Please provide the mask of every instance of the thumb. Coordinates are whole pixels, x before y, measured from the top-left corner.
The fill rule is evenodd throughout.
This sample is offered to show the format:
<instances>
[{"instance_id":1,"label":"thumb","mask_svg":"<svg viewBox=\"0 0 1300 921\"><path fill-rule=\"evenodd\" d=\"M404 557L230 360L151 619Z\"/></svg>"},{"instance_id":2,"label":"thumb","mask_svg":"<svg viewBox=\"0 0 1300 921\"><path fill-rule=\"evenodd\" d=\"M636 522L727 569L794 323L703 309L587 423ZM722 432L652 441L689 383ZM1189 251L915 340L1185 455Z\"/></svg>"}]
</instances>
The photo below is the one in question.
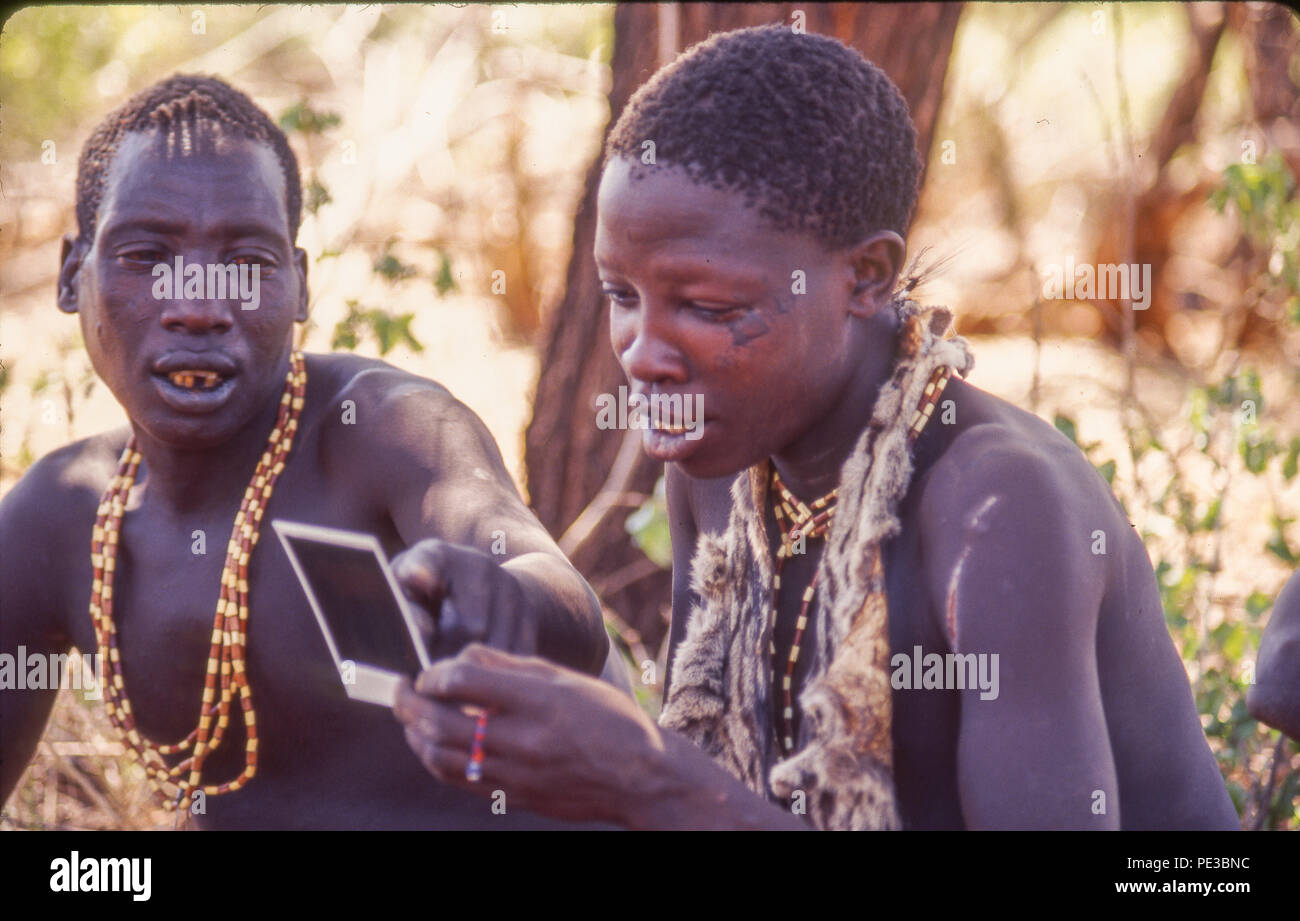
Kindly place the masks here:
<instances>
[{"instance_id":1,"label":"thumb","mask_svg":"<svg viewBox=\"0 0 1300 921\"><path fill-rule=\"evenodd\" d=\"M450 582L446 556L446 548L443 542L435 539L427 539L414 545L394 558L392 565L394 575L408 598L435 610L450 590Z\"/></svg>"}]
</instances>

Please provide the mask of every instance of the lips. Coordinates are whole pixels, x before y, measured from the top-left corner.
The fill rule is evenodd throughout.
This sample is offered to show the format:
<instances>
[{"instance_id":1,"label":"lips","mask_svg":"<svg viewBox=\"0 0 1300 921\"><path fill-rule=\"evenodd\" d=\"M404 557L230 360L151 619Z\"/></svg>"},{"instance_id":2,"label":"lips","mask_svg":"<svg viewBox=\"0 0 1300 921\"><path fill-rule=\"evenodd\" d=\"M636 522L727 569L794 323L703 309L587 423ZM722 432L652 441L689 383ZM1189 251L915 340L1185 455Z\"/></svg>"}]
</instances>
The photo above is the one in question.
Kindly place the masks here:
<instances>
[{"instance_id":1,"label":"lips","mask_svg":"<svg viewBox=\"0 0 1300 921\"><path fill-rule=\"evenodd\" d=\"M151 367L151 373L165 375L173 372L200 371L216 372L224 377L233 376L238 370L238 365L233 359L221 352L177 350L160 356Z\"/></svg>"},{"instance_id":2,"label":"lips","mask_svg":"<svg viewBox=\"0 0 1300 921\"><path fill-rule=\"evenodd\" d=\"M151 367L152 376L163 400L174 409L189 413L210 411L222 405L234 389L233 378L238 374L238 365L222 353L177 351L161 356Z\"/></svg>"},{"instance_id":3,"label":"lips","mask_svg":"<svg viewBox=\"0 0 1300 921\"><path fill-rule=\"evenodd\" d=\"M173 385L186 390L211 390L217 387L224 379L220 372L197 369L184 369L170 372L166 377Z\"/></svg>"},{"instance_id":4,"label":"lips","mask_svg":"<svg viewBox=\"0 0 1300 921\"><path fill-rule=\"evenodd\" d=\"M648 428L642 432L642 447L646 454L653 459L665 462L679 463L695 453L706 440L708 432L708 422L697 422L694 431L701 437L693 438L686 438L686 428L671 428L662 426L658 428Z\"/></svg>"},{"instance_id":5,"label":"lips","mask_svg":"<svg viewBox=\"0 0 1300 921\"><path fill-rule=\"evenodd\" d=\"M684 423L675 425L665 421L660 420L658 425L651 424L651 428L655 431L677 435L681 435L690 430Z\"/></svg>"}]
</instances>

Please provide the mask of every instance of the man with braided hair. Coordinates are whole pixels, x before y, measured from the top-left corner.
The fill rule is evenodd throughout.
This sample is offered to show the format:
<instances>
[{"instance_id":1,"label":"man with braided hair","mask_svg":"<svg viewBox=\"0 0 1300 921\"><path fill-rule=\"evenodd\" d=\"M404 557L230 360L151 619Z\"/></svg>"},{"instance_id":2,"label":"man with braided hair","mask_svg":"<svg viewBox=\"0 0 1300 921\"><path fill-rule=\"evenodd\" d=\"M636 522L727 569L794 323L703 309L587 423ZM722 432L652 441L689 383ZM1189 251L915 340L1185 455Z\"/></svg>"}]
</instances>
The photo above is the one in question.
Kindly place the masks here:
<instances>
[{"instance_id":1,"label":"man with braided hair","mask_svg":"<svg viewBox=\"0 0 1300 921\"><path fill-rule=\"evenodd\" d=\"M397 701L410 743L436 777L474 789L461 770L468 756L480 765L479 785L554 816L599 818L641 828L1074 828L1237 827L1236 815L1200 725L1185 672L1167 631L1151 564L1116 500L1077 448L1043 421L962 381L972 362L964 340L943 338L949 315L920 309L898 285L921 166L905 101L883 73L841 42L776 25L711 36L664 68L634 95L607 139L594 254L610 307L612 345L636 393L699 399L702 432L667 424L645 433L644 450L665 462L674 565L670 668L659 726L605 688L555 665L475 646L425 672Z\"/></svg>"},{"instance_id":2,"label":"man with braided hair","mask_svg":"<svg viewBox=\"0 0 1300 921\"><path fill-rule=\"evenodd\" d=\"M44 657L77 649L102 656L107 709L128 748L139 755L165 799L211 828L499 828L555 825L512 805L504 816L482 800L431 780L403 742L401 728L380 708L350 700L284 550L259 532L264 508L276 517L376 534L410 595L438 614L436 655L448 655L472 639L552 659L584 673L598 674L609 650L596 599L519 497L490 434L476 416L438 384L353 355L302 355L293 349L294 322L307 319L307 256L295 243L302 206L298 164L281 131L248 97L213 77L175 76L142 91L97 128L82 153L77 182L77 236L63 241L57 305L78 317L92 365L127 411L131 425L63 447L38 461L0 503L0 653ZM12 792L39 741L57 689L7 685L0 692L0 803ZM252 310L232 293L159 287L157 269L177 261L212 268L255 269L260 291ZM510 533L505 554L490 554L497 529ZM229 553L195 551L199 533L215 549L232 543Z\"/></svg>"}]
</instances>

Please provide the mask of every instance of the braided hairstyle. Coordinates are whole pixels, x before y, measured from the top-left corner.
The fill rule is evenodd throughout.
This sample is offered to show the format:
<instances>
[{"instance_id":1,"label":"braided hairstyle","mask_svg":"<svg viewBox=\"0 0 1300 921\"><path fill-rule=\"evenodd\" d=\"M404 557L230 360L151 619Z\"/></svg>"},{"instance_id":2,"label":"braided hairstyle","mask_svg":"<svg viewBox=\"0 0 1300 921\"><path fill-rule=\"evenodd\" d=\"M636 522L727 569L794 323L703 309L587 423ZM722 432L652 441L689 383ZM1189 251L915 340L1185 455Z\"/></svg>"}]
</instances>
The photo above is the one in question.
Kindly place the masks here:
<instances>
[{"instance_id":1,"label":"braided hairstyle","mask_svg":"<svg viewBox=\"0 0 1300 921\"><path fill-rule=\"evenodd\" d=\"M267 114L246 95L215 77L177 74L156 83L137 94L107 116L92 133L80 152L77 180L76 211L80 239L91 241L108 174L123 139L128 133L161 131L169 146L188 152L207 138L215 139L229 133L268 145L278 158L285 181L286 209L290 241L296 240L302 210L302 195L298 163L284 133Z\"/></svg>"},{"instance_id":2,"label":"braided hairstyle","mask_svg":"<svg viewBox=\"0 0 1300 921\"><path fill-rule=\"evenodd\" d=\"M786 25L775 24L716 34L692 47L660 70L632 96L606 140L603 165L616 156L628 159L635 179L651 168L642 165L643 142L654 141L654 161L683 168L694 181L737 192L778 230L809 232L830 249L850 245L879 230L893 230L905 238L915 206L922 163L916 149L916 133L904 98L885 73L852 48L829 36L796 33Z\"/></svg>"}]
</instances>

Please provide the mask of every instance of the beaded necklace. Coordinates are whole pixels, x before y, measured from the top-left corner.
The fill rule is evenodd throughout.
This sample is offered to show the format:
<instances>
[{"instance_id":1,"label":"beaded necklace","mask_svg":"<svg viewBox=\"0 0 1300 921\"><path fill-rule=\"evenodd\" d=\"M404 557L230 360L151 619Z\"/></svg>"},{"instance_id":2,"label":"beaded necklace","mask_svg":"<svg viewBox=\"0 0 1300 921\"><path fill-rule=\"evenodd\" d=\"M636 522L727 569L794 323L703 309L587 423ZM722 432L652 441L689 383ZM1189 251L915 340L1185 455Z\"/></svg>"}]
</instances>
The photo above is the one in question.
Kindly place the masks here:
<instances>
[{"instance_id":1,"label":"beaded necklace","mask_svg":"<svg viewBox=\"0 0 1300 921\"><path fill-rule=\"evenodd\" d=\"M112 614L114 574L122 519L141 459L133 435L127 443L115 473L100 501L92 539L93 579L90 606L101 661L106 663L105 705L110 720L169 808L176 809L197 790L214 797L240 789L256 774L258 743L255 712L246 669L245 649L248 614L248 561L257 542L262 516L292 446L304 403L306 372L303 353L295 349L273 429L235 518L223 569L197 727L182 742L156 745L139 733L126 692ZM229 724L230 703L238 692L246 738L244 770L236 779L217 785L201 785L201 773L206 757L218 748ZM192 751L190 756L169 769L162 757ZM167 785L178 788L174 798ZM216 700L219 675L220 695Z\"/></svg>"},{"instance_id":2,"label":"beaded necklace","mask_svg":"<svg viewBox=\"0 0 1300 921\"><path fill-rule=\"evenodd\" d=\"M773 463L771 467L771 493L774 498L773 509L780 537L780 545L775 555L771 595L771 637L770 648L772 684L774 684L779 665L775 641L775 632L782 571L785 563L795 552L796 541L824 538L829 531L835 513L838 488L806 505L794 495L783 482ZM780 743L784 754L789 757L794 751L793 709L793 677L812 602L816 592L819 571L815 574L802 595L794 635L782 678L781 693L782 701ZM925 388L908 427L908 445L913 445L931 416L952 373L950 368L946 365L936 368Z\"/></svg>"}]
</instances>

